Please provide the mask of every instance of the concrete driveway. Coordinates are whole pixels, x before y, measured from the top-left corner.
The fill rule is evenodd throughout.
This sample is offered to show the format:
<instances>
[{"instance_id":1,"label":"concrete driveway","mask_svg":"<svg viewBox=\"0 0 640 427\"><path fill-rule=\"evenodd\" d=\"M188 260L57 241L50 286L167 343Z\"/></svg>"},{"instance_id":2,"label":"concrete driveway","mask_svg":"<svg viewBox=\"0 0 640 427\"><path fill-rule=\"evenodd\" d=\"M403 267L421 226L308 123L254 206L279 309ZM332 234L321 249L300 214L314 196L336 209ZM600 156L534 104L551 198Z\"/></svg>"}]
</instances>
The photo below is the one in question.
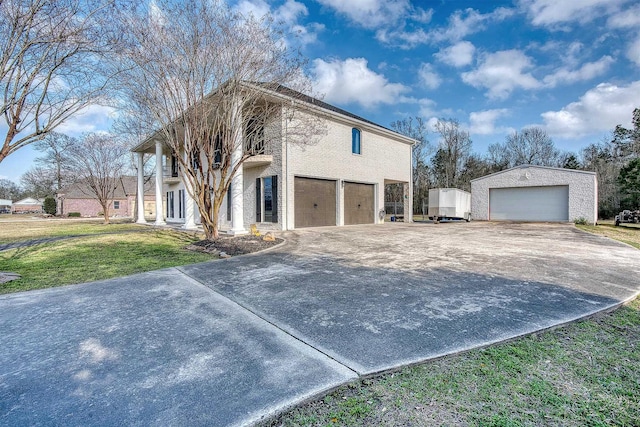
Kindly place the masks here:
<instances>
[{"instance_id":1,"label":"concrete driveway","mask_svg":"<svg viewBox=\"0 0 640 427\"><path fill-rule=\"evenodd\" d=\"M0 424L129 425L245 425L355 378L560 324L619 304L640 292L640 252L620 243L583 233L569 225L476 223L427 225L398 223L373 226L314 229L285 233L288 243L274 251L94 283L0 297Z\"/></svg>"}]
</instances>

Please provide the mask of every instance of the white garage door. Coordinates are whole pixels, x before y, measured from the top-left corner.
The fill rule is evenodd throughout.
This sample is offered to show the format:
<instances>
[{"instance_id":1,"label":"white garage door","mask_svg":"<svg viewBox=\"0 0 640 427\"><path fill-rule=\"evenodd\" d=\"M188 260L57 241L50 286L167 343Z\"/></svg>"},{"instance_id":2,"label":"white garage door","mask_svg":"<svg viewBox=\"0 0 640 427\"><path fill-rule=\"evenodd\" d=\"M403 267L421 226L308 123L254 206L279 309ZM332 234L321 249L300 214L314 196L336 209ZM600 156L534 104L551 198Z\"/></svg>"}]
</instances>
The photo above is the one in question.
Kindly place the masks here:
<instances>
[{"instance_id":1,"label":"white garage door","mask_svg":"<svg viewBox=\"0 0 640 427\"><path fill-rule=\"evenodd\" d=\"M490 189L489 199L490 220L536 221L568 221L568 186L545 186L539 187L499 188Z\"/></svg>"}]
</instances>

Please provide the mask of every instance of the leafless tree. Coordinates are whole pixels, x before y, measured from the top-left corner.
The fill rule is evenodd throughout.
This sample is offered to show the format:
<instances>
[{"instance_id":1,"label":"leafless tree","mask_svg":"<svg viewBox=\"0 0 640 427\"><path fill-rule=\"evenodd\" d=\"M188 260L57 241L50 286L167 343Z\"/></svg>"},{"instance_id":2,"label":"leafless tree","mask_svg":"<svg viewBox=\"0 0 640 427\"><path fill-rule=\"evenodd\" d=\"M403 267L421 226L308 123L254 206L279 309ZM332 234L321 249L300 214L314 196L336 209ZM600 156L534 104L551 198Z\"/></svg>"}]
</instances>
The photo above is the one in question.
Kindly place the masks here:
<instances>
[{"instance_id":1,"label":"leafless tree","mask_svg":"<svg viewBox=\"0 0 640 427\"><path fill-rule=\"evenodd\" d=\"M120 59L126 70L122 81L129 105L135 106L132 113L152 118L157 130L151 138L162 140L176 157L189 194L196 202L207 238L217 238L219 233L218 220L220 209L233 177L243 162L251 156L267 152L276 141L281 141L282 122L290 118L291 102L291 98L310 91L308 80L303 77L302 68L304 61L298 52L289 48L290 41L268 16L259 20L237 14L222 0L189 0L182 2L156 0L149 9L142 7L124 15L128 45ZM288 123L287 140L311 141L316 131L310 127L314 124L321 130L320 121L314 120L312 114L297 114L294 120ZM284 99L282 94L287 92L283 86L292 89Z\"/></svg>"},{"instance_id":2,"label":"leafless tree","mask_svg":"<svg viewBox=\"0 0 640 427\"><path fill-rule=\"evenodd\" d=\"M433 149L428 140L428 128L427 123L422 117L410 117L405 119L396 121L391 123L391 129L416 140L416 144L412 147L413 173L413 205L414 212L422 212L425 205L428 201L428 191L430 186L429 169L426 158L432 154Z\"/></svg>"},{"instance_id":3,"label":"leafless tree","mask_svg":"<svg viewBox=\"0 0 640 427\"><path fill-rule=\"evenodd\" d=\"M59 191L63 188L65 184L73 180L72 172L69 167L69 163L67 157L69 152L78 141L74 138L58 132L50 132L42 139L34 143L34 147L39 151L44 153L43 156L36 158L35 162L38 166L37 170L47 176L53 176L54 190Z\"/></svg>"},{"instance_id":4,"label":"leafless tree","mask_svg":"<svg viewBox=\"0 0 640 427\"><path fill-rule=\"evenodd\" d=\"M458 121L454 119L439 119L435 125L435 129L439 136L438 149L432 160L436 184L441 187L456 187L460 185L460 177L464 168L465 163L470 154L472 143L468 132L461 129Z\"/></svg>"},{"instance_id":5,"label":"leafless tree","mask_svg":"<svg viewBox=\"0 0 640 427\"><path fill-rule=\"evenodd\" d=\"M20 179L23 190L32 197L39 199L43 199L46 197L53 197L57 191L56 184L56 178L53 170L49 168L45 168L40 166L34 166L22 175Z\"/></svg>"},{"instance_id":6,"label":"leafless tree","mask_svg":"<svg viewBox=\"0 0 640 427\"><path fill-rule=\"evenodd\" d=\"M75 0L1 0L0 5L0 82L2 86L1 112L8 129L0 145L0 163L9 155L20 148L40 139L86 106L102 101L108 80L101 72L103 68L101 59L108 53L117 48L117 37L113 26L107 22L114 6L114 0L97 0L93 1Z\"/></svg>"},{"instance_id":7,"label":"leafless tree","mask_svg":"<svg viewBox=\"0 0 640 427\"><path fill-rule=\"evenodd\" d=\"M506 137L505 143L492 144L489 148L489 153L499 165L504 165L505 168L527 164L532 165L556 167L560 166L562 158L560 151L556 149L552 140L544 130L538 127L526 128L519 132L514 132Z\"/></svg>"},{"instance_id":8,"label":"leafless tree","mask_svg":"<svg viewBox=\"0 0 640 427\"><path fill-rule=\"evenodd\" d=\"M128 163L129 147L113 136L106 134L87 134L70 150L69 159L71 165L75 171L77 180L81 188L87 188L87 194L99 202L103 210L105 224L109 224L110 220L109 215L110 206L117 188Z\"/></svg>"}]
</instances>

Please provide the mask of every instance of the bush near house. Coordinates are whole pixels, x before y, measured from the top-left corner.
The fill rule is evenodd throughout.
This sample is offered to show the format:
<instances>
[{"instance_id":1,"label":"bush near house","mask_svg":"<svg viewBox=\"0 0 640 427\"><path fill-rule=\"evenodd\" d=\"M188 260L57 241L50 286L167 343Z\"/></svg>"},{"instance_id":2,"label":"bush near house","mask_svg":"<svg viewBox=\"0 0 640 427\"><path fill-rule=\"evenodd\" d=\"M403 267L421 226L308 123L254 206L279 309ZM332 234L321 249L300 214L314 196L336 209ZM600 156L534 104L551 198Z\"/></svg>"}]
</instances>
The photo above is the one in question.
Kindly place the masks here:
<instances>
[{"instance_id":1,"label":"bush near house","mask_svg":"<svg viewBox=\"0 0 640 427\"><path fill-rule=\"evenodd\" d=\"M80 212L70 212L69 214L68 212L68 217L81 217L81 216Z\"/></svg>"},{"instance_id":2,"label":"bush near house","mask_svg":"<svg viewBox=\"0 0 640 427\"><path fill-rule=\"evenodd\" d=\"M57 206L56 200L52 197L46 197L44 201L44 212L50 215L55 215L57 212Z\"/></svg>"}]
</instances>

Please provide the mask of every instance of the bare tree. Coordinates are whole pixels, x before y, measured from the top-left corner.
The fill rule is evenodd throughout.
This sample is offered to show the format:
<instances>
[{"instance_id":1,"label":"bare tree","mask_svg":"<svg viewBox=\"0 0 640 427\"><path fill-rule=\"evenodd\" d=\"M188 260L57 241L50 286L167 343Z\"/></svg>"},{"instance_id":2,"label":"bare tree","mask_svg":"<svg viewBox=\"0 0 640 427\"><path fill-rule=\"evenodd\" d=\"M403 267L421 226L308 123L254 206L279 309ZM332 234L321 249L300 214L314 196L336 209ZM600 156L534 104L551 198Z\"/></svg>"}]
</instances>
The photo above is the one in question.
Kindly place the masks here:
<instances>
[{"instance_id":1,"label":"bare tree","mask_svg":"<svg viewBox=\"0 0 640 427\"><path fill-rule=\"evenodd\" d=\"M20 148L40 139L85 107L102 100L108 79L101 77L103 55L117 48L115 32L113 26L106 23L114 4L112 0L85 1L81 0L1 0L0 5L0 80L3 92L1 111L8 128L0 146L0 163L9 155Z\"/></svg>"},{"instance_id":2,"label":"bare tree","mask_svg":"<svg viewBox=\"0 0 640 427\"><path fill-rule=\"evenodd\" d=\"M56 177L51 169L38 166L35 166L30 169L21 176L21 184L24 190L24 192L37 199L54 196L57 190L56 185Z\"/></svg>"},{"instance_id":3,"label":"bare tree","mask_svg":"<svg viewBox=\"0 0 640 427\"><path fill-rule=\"evenodd\" d=\"M72 181L72 172L69 167L67 156L68 153L77 142L75 138L69 136L58 132L50 132L42 139L34 143L34 148L39 151L44 153L43 156L36 158L35 162L39 166L38 171L49 176L53 175L55 191L59 191L64 187L65 183Z\"/></svg>"},{"instance_id":4,"label":"bare tree","mask_svg":"<svg viewBox=\"0 0 640 427\"><path fill-rule=\"evenodd\" d=\"M505 143L497 143L489 147L489 154L495 156L498 164L502 164L508 167L513 167L526 164L542 166L559 167L562 159L560 151L556 149L552 140L544 130L538 127L526 128L519 132L514 132L506 137Z\"/></svg>"},{"instance_id":5,"label":"bare tree","mask_svg":"<svg viewBox=\"0 0 640 427\"><path fill-rule=\"evenodd\" d=\"M116 189L120 183L121 177L128 163L129 148L115 137L107 134L87 134L69 151L69 160L76 173L77 181L82 189L86 186L88 195L96 199L102 207L104 215L104 224L110 224L109 211Z\"/></svg>"},{"instance_id":6,"label":"bare tree","mask_svg":"<svg viewBox=\"0 0 640 427\"><path fill-rule=\"evenodd\" d=\"M418 142L412 147L413 173L413 208L414 212L422 212L424 206L428 200L428 192L430 185L429 172L429 168L427 164L427 157L432 153L433 149L430 144L427 137L428 133L428 127L426 121L420 117L414 118L410 117L405 119L396 121L391 123L391 129L399 133L414 139ZM390 192L401 190L389 190Z\"/></svg>"},{"instance_id":7,"label":"bare tree","mask_svg":"<svg viewBox=\"0 0 640 427\"><path fill-rule=\"evenodd\" d=\"M126 71L122 82L130 104L135 106L134 113L144 113L151 117L158 130L152 137L163 141L177 159L188 192L198 206L202 225L207 238L217 238L219 233L218 219L221 206L233 178L244 161L254 155L263 153L276 141L280 141L281 122L287 117L291 98L310 91L310 87L302 72L304 62L297 52L290 49L286 35L275 26L269 16L258 20L237 14L222 0L188 0L184 2L156 0L150 9L140 8L123 16L127 29L129 48L121 55ZM288 140L312 140L314 132L309 125L318 121L302 119L313 115L298 115L288 126ZM283 92L289 96L283 102Z\"/></svg>"},{"instance_id":8,"label":"bare tree","mask_svg":"<svg viewBox=\"0 0 640 427\"><path fill-rule=\"evenodd\" d=\"M461 184L460 179L466 161L470 154L472 143L468 132L461 129L458 121L454 119L439 119L435 125L435 129L439 135L438 149L432 160L434 177L435 184L441 187L457 187Z\"/></svg>"}]
</instances>

